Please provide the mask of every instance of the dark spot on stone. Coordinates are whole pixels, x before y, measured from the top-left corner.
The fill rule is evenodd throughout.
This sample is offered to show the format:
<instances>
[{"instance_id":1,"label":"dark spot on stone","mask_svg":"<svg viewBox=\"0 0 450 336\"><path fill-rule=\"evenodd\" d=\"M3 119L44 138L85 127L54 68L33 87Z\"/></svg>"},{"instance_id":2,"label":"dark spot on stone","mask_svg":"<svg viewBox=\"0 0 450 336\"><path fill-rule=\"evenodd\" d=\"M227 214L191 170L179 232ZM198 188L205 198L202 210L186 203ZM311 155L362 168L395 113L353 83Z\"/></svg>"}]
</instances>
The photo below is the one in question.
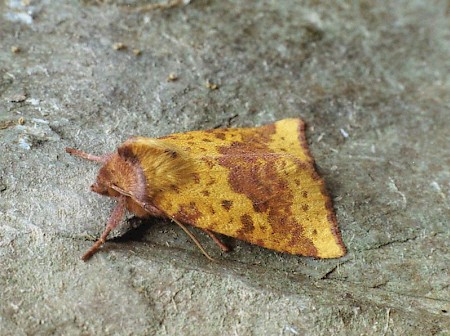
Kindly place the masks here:
<instances>
[{"instance_id":1,"label":"dark spot on stone","mask_svg":"<svg viewBox=\"0 0 450 336\"><path fill-rule=\"evenodd\" d=\"M308 191L303 191L302 194L303 198L307 198L308 196Z\"/></svg>"},{"instance_id":2,"label":"dark spot on stone","mask_svg":"<svg viewBox=\"0 0 450 336\"><path fill-rule=\"evenodd\" d=\"M205 142L214 142L212 140L207 138L203 138L202 141Z\"/></svg>"},{"instance_id":3,"label":"dark spot on stone","mask_svg":"<svg viewBox=\"0 0 450 336\"><path fill-rule=\"evenodd\" d=\"M312 232L313 235L317 235L318 232L317 229L314 229Z\"/></svg>"},{"instance_id":4,"label":"dark spot on stone","mask_svg":"<svg viewBox=\"0 0 450 336\"><path fill-rule=\"evenodd\" d=\"M302 206L302 210L306 212L307 211L309 210L309 206L307 204L303 204Z\"/></svg>"},{"instance_id":5,"label":"dark spot on stone","mask_svg":"<svg viewBox=\"0 0 450 336\"><path fill-rule=\"evenodd\" d=\"M207 197L210 196L210 192L208 190L204 190L200 193L203 195Z\"/></svg>"}]
</instances>

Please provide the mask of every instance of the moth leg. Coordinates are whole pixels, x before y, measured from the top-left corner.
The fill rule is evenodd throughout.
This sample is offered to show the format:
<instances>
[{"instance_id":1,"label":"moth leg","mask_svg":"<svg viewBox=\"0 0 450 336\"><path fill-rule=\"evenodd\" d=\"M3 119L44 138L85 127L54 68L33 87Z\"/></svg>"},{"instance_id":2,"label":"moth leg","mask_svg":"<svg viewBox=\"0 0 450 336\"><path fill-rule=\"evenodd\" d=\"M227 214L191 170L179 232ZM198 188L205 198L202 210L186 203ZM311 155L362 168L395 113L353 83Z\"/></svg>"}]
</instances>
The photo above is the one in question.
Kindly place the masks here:
<instances>
[{"instance_id":1,"label":"moth leg","mask_svg":"<svg viewBox=\"0 0 450 336\"><path fill-rule=\"evenodd\" d=\"M231 249L227 246L215 236L213 232L207 229L202 229L209 237L213 239L213 240L219 247L223 252L227 252Z\"/></svg>"},{"instance_id":2,"label":"moth leg","mask_svg":"<svg viewBox=\"0 0 450 336\"><path fill-rule=\"evenodd\" d=\"M66 146L65 151L71 155L80 157L87 160L96 162L101 163L106 163L106 162L110 156L109 154L101 156L97 156L72 148L67 147Z\"/></svg>"},{"instance_id":3,"label":"moth leg","mask_svg":"<svg viewBox=\"0 0 450 336\"><path fill-rule=\"evenodd\" d=\"M128 192L121 188L113 184L110 187L118 192L123 195L131 198L137 203L152 216L157 217L162 217L164 214L160 209L153 205L141 201L137 198L130 192Z\"/></svg>"},{"instance_id":4,"label":"moth leg","mask_svg":"<svg viewBox=\"0 0 450 336\"><path fill-rule=\"evenodd\" d=\"M204 255L207 258L211 261L217 261L209 255L198 240L197 239L187 228L185 225L178 221L173 217L171 217L172 221L174 221L194 242Z\"/></svg>"},{"instance_id":5,"label":"moth leg","mask_svg":"<svg viewBox=\"0 0 450 336\"><path fill-rule=\"evenodd\" d=\"M86 253L82 257L82 261L86 261L92 257L99 249L105 242L108 235L114 228L116 228L123 216L125 211L126 201L126 196L119 196L119 202L114 209L109 219L106 227L104 231L101 236Z\"/></svg>"}]
</instances>

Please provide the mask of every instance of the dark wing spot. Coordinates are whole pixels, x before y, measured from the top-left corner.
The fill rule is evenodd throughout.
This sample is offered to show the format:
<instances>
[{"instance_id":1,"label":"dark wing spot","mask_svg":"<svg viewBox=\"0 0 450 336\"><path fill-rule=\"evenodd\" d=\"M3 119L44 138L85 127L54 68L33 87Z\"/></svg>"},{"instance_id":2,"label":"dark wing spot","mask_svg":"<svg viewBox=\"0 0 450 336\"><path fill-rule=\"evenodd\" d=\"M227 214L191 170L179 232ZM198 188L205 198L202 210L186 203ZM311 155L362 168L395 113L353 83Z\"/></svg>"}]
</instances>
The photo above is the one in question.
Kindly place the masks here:
<instances>
[{"instance_id":1,"label":"dark wing spot","mask_svg":"<svg viewBox=\"0 0 450 336\"><path fill-rule=\"evenodd\" d=\"M317 173L315 169L311 172L313 180L317 181L320 180L321 180L321 178L319 174Z\"/></svg>"},{"instance_id":2,"label":"dark wing spot","mask_svg":"<svg viewBox=\"0 0 450 336\"><path fill-rule=\"evenodd\" d=\"M222 200L221 204L223 208L227 210L228 211L230 210L233 204L234 203L230 200Z\"/></svg>"},{"instance_id":3,"label":"dark wing spot","mask_svg":"<svg viewBox=\"0 0 450 336\"><path fill-rule=\"evenodd\" d=\"M119 156L124 160L133 164L138 163L139 161L138 157L135 155L132 149L132 145L128 144L125 144L117 149Z\"/></svg>"},{"instance_id":4,"label":"dark wing spot","mask_svg":"<svg viewBox=\"0 0 450 336\"><path fill-rule=\"evenodd\" d=\"M181 205L179 210L174 216L176 219L181 221L182 222L190 224L195 224L198 219L202 216L202 214L198 209L195 203L193 202L188 203L190 204Z\"/></svg>"},{"instance_id":5,"label":"dark wing spot","mask_svg":"<svg viewBox=\"0 0 450 336\"><path fill-rule=\"evenodd\" d=\"M224 133L215 132L214 135L216 138L223 140L225 140L226 137Z\"/></svg>"},{"instance_id":6,"label":"dark wing spot","mask_svg":"<svg viewBox=\"0 0 450 336\"><path fill-rule=\"evenodd\" d=\"M197 184L199 184L201 181L200 175L198 173L194 173L192 174L193 176L194 182Z\"/></svg>"},{"instance_id":7,"label":"dark wing spot","mask_svg":"<svg viewBox=\"0 0 450 336\"><path fill-rule=\"evenodd\" d=\"M168 155L172 158L174 158L174 159L178 157L178 153L175 151L171 149L167 149L166 148L165 153Z\"/></svg>"},{"instance_id":8,"label":"dark wing spot","mask_svg":"<svg viewBox=\"0 0 450 336\"><path fill-rule=\"evenodd\" d=\"M239 239L243 239L240 237L244 237L247 235L252 233L254 229L254 224L251 216L247 214L245 214L240 217L243 227L237 232L237 234Z\"/></svg>"},{"instance_id":9,"label":"dark wing spot","mask_svg":"<svg viewBox=\"0 0 450 336\"><path fill-rule=\"evenodd\" d=\"M209 168L213 168L215 165L215 161L212 159L205 157L201 158L202 161L207 165L208 165Z\"/></svg>"}]
</instances>

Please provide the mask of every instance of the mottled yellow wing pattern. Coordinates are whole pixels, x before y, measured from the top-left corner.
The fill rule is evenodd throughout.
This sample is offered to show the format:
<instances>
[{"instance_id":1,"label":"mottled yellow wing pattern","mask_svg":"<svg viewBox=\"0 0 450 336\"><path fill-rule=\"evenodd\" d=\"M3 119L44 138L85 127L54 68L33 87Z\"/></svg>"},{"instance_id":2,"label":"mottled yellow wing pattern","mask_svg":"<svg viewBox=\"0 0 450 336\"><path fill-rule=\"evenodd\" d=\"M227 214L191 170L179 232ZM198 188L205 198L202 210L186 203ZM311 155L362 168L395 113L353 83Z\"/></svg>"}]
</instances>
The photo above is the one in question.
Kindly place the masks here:
<instances>
[{"instance_id":1,"label":"mottled yellow wing pattern","mask_svg":"<svg viewBox=\"0 0 450 336\"><path fill-rule=\"evenodd\" d=\"M183 222L278 251L324 258L336 258L345 254L345 248L341 239L331 201L326 191L324 183L315 170L314 163L307 146L303 121L299 119L285 119L272 124L255 128L204 130L171 135L158 139L182 152L193 168L190 176L172 188L156 194L152 202L169 216Z\"/></svg>"}]
</instances>

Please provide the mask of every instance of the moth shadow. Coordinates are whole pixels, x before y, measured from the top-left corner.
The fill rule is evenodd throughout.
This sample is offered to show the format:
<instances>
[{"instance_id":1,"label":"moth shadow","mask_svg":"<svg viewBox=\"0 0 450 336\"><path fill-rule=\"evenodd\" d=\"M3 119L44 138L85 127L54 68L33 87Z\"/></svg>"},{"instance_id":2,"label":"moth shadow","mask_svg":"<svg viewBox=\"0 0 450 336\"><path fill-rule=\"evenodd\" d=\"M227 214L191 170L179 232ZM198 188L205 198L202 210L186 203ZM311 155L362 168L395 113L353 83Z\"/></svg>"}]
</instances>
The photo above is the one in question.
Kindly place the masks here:
<instances>
[{"instance_id":1,"label":"moth shadow","mask_svg":"<svg viewBox=\"0 0 450 336\"><path fill-rule=\"evenodd\" d=\"M148 218L144 219L136 217L131 217L127 222L128 229L122 234L108 240L113 243L125 244L135 242L141 242L150 243L158 245L170 245L174 246L178 245L191 244L195 245L186 233L170 220L157 218ZM203 246L209 250L215 250L219 248L210 237L200 229L190 225L186 225L189 231L200 241ZM233 238L216 233L215 235L230 249L230 253L235 247L236 243Z\"/></svg>"},{"instance_id":2,"label":"moth shadow","mask_svg":"<svg viewBox=\"0 0 450 336\"><path fill-rule=\"evenodd\" d=\"M140 242L148 241L147 237L159 234L158 231L163 230L165 226L167 230L167 223L161 220L155 218L145 219L140 218L136 217L132 217L127 220L126 228L128 228L123 229L123 233L115 237L108 239L109 241L117 243Z\"/></svg>"}]
</instances>

